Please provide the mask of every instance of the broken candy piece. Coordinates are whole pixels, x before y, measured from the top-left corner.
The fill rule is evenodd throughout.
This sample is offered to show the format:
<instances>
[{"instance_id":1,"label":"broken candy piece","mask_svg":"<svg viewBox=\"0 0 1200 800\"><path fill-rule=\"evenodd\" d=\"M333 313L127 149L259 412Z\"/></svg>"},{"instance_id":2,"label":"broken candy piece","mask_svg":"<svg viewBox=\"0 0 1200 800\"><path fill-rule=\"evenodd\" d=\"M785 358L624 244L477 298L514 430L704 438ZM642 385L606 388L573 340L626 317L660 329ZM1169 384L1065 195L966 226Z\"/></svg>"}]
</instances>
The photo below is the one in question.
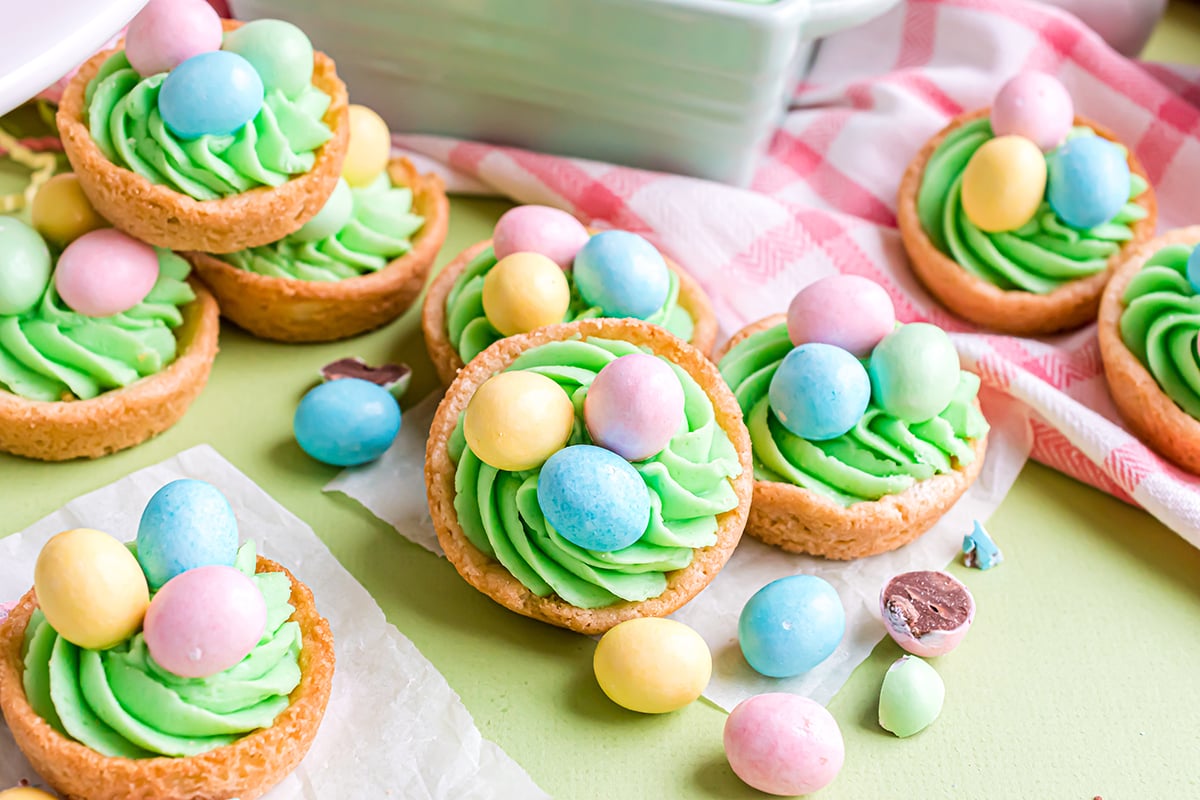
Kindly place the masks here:
<instances>
[{"instance_id":1,"label":"broken candy piece","mask_svg":"<svg viewBox=\"0 0 1200 800\"><path fill-rule=\"evenodd\" d=\"M968 567L987 570L1003 562L1003 555L991 537L979 522L974 521L974 531L964 536L963 544L964 564Z\"/></svg>"},{"instance_id":2,"label":"broken candy piece","mask_svg":"<svg viewBox=\"0 0 1200 800\"><path fill-rule=\"evenodd\" d=\"M879 725L901 739L916 734L932 723L939 715L943 705L945 690L944 683L935 669L927 663L913 656L905 655L892 664L885 675L881 688L878 712Z\"/></svg>"},{"instance_id":3,"label":"broken candy piece","mask_svg":"<svg viewBox=\"0 0 1200 800\"><path fill-rule=\"evenodd\" d=\"M936 571L917 571L899 574L888 582L880 593L880 606L882 618L889 635L907 652L924 657L933 657L943 655L955 649L964 637L973 620L975 609L973 597L962 583L947 573Z\"/></svg>"},{"instance_id":4,"label":"broken candy piece","mask_svg":"<svg viewBox=\"0 0 1200 800\"><path fill-rule=\"evenodd\" d=\"M326 382L344 378L357 378L376 384L389 391L398 399L404 394L410 383L412 371L407 365L385 364L378 367L368 366L362 358L350 357L337 360L323 367L320 372L322 380Z\"/></svg>"}]
</instances>

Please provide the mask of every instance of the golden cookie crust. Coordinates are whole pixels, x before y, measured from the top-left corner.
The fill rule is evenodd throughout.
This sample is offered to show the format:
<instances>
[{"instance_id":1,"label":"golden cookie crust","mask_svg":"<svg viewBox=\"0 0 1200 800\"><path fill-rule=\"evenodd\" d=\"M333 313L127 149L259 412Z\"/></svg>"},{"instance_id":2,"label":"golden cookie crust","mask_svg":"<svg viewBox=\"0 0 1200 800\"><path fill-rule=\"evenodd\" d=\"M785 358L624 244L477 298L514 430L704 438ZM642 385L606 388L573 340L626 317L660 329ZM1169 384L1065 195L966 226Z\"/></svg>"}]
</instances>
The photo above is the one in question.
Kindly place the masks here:
<instances>
[{"instance_id":1,"label":"golden cookie crust","mask_svg":"<svg viewBox=\"0 0 1200 800\"><path fill-rule=\"evenodd\" d=\"M310 590L281 565L259 556L257 572L284 572L292 582L291 602L296 609L291 619L299 623L304 641L300 656L301 681L290 697L291 703L270 728L258 730L229 745L200 755L182 758L162 757L140 760L104 756L60 734L32 710L22 686L23 664L20 652L26 628L38 601L32 588L0 627L0 708L17 744L34 769L58 792L74 800L255 800L295 769L310 747L328 703L335 663L333 637L327 621L318 613Z\"/></svg>"},{"instance_id":2,"label":"golden cookie crust","mask_svg":"<svg viewBox=\"0 0 1200 800\"><path fill-rule=\"evenodd\" d=\"M752 471L749 434L742 421L741 409L710 360L700 351L657 326L636 320L591 319L541 328L532 332L502 339L482 352L459 372L436 411L427 446L425 474L430 511L440 543L448 559L467 582L502 605L523 615L585 634L599 634L630 618L667 615L685 604L709 584L731 556L745 526L752 493ZM455 467L448 453L448 442L459 417L477 388L527 350L546 343L582 337L623 340L649 349L686 370L706 392L713 402L716 418L739 454L742 473L731 482L739 500L737 507L718 516L717 544L696 551L690 566L668 574L668 587L662 595L640 602L623 602L603 608L583 609L569 604L555 595L539 598L523 586L501 563L476 549L464 535L453 506Z\"/></svg>"},{"instance_id":3,"label":"golden cookie crust","mask_svg":"<svg viewBox=\"0 0 1200 800\"><path fill-rule=\"evenodd\" d=\"M484 250L492 246L492 238L470 246L441 270L430 285L422 307L422 327L427 351L442 383L449 386L463 366L463 361L446 334L446 300L455 282L470 263ZM676 274L679 280L678 303L694 320L694 330L691 344L707 356L712 351L717 335L717 321L709 298L699 283L674 261L664 256L666 263Z\"/></svg>"},{"instance_id":4,"label":"golden cookie crust","mask_svg":"<svg viewBox=\"0 0 1200 800\"><path fill-rule=\"evenodd\" d=\"M136 445L170 428L181 418L206 384L218 347L219 309L212 295L194 279L190 279L196 299L182 308L183 324L174 331L178 344L178 357L162 371L91 399L51 402L30 400L0 389L0 451L43 461L61 461L78 458L98 458Z\"/></svg>"},{"instance_id":5,"label":"golden cookie crust","mask_svg":"<svg viewBox=\"0 0 1200 800\"><path fill-rule=\"evenodd\" d=\"M449 205L441 178L433 174L420 175L408 159L396 158L389 165L389 174L394 184L412 188L414 208L426 221L413 240L412 249L379 271L339 281L311 281L262 275L242 270L208 253L190 252L183 253L216 296L223 316L257 337L291 343L332 341L352 337L388 323L404 312L416 298L445 239L448 227Z\"/></svg>"},{"instance_id":6,"label":"golden cookie crust","mask_svg":"<svg viewBox=\"0 0 1200 800\"><path fill-rule=\"evenodd\" d=\"M1129 253L1126 260L1118 266L1103 295L1098 325L1099 343L1109 390L1121 415L1135 434L1157 452L1189 472L1200 476L1200 422L1186 413L1164 393L1153 376L1125 345L1120 335L1119 322L1124 308L1123 297L1130 281L1152 255L1169 244L1200 244L1200 225L1173 230L1142 244Z\"/></svg>"},{"instance_id":7,"label":"golden cookie crust","mask_svg":"<svg viewBox=\"0 0 1200 800\"><path fill-rule=\"evenodd\" d=\"M897 215L900 232L914 273L931 294L950 310L968 321L998 332L1019 335L1043 335L1076 328L1096 319L1101 294L1114 269L1136 245L1153 236L1157 218L1156 198L1145 169L1131 149L1128 154L1129 169L1147 180L1148 188L1135 202L1147 210L1147 217L1130 225L1134 237L1111 257L1105 270L1092 276L1069 282L1045 295L1016 290L1003 290L973 275L935 247L922 228L917 212L916 200L927 162L942 141L958 127L990 114L990 107L956 116L935 136L926 143L907 167L899 187ZM1087 125L1102 137L1120 143L1111 131L1088 118L1076 116L1075 125Z\"/></svg>"},{"instance_id":8,"label":"golden cookie crust","mask_svg":"<svg viewBox=\"0 0 1200 800\"><path fill-rule=\"evenodd\" d=\"M321 52L315 52L313 84L333 99L323 118L334 136L315 151L314 168L278 187L265 186L213 201L198 201L167 186L154 184L141 175L112 163L100 151L83 120L85 89L105 60L124 45L122 41L118 47L96 54L83 65L65 90L55 118L66 154L90 203L114 226L145 242L174 250L225 253L273 242L293 232L321 210L340 176L349 136L347 88L337 75L333 61ZM224 19L224 30L234 30L243 23Z\"/></svg>"},{"instance_id":9,"label":"golden cookie crust","mask_svg":"<svg viewBox=\"0 0 1200 800\"><path fill-rule=\"evenodd\" d=\"M917 482L907 490L875 500L844 506L816 493L790 483L756 480L746 533L783 550L839 560L848 560L894 550L914 540L927 531L950 509L976 479L983 465L987 442L986 435L971 442L976 458L968 465L956 465L955 470ZM723 346L714 359L718 363L733 346L752 334L786 323L786 315L779 314L765 318L742 329Z\"/></svg>"}]
</instances>

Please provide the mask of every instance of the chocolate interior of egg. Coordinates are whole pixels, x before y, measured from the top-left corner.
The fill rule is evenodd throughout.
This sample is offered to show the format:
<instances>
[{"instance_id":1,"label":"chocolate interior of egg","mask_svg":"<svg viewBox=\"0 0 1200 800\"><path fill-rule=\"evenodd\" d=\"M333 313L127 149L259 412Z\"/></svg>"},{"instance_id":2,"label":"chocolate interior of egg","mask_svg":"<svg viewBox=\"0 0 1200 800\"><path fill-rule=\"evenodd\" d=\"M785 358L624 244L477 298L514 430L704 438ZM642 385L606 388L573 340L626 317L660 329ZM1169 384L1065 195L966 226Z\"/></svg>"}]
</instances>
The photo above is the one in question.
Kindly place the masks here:
<instances>
[{"instance_id":1,"label":"chocolate interior of egg","mask_svg":"<svg viewBox=\"0 0 1200 800\"><path fill-rule=\"evenodd\" d=\"M964 587L947 574L935 571L918 571L898 575L889 582L884 592L885 604L888 611L898 619L903 619L913 636L918 638L932 631L953 630L961 626L970 616L971 600Z\"/></svg>"}]
</instances>

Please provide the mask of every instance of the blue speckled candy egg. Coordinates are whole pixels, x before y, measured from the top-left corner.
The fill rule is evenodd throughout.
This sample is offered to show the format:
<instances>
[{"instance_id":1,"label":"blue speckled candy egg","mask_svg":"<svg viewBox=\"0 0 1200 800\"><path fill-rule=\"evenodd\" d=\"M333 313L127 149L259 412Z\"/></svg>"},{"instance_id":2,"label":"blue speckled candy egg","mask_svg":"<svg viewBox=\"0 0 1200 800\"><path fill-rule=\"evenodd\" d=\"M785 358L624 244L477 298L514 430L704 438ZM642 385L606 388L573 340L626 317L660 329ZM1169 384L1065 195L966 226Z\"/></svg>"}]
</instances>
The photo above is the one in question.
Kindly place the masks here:
<instances>
[{"instance_id":1,"label":"blue speckled candy egg","mask_svg":"<svg viewBox=\"0 0 1200 800\"><path fill-rule=\"evenodd\" d=\"M1200 247L1196 247L1192 251L1188 259L1186 270L1186 276L1193 289L1196 293L1200 294Z\"/></svg>"},{"instance_id":2,"label":"blue speckled candy egg","mask_svg":"<svg viewBox=\"0 0 1200 800\"><path fill-rule=\"evenodd\" d=\"M802 438L817 441L833 439L849 431L860 420L870 400L871 386L869 377L861 362L849 352L837 346L814 342L797 346L784 358L771 381L768 392L769 404L775 415L788 430Z\"/></svg>"},{"instance_id":3,"label":"blue speckled candy egg","mask_svg":"<svg viewBox=\"0 0 1200 800\"><path fill-rule=\"evenodd\" d=\"M334 466L349 466L367 463L380 457L393 442L401 427L401 412L394 396L376 384L356 378L345 378L324 383L309 391L301 401L294 417L294 433L301 448L314 459Z\"/></svg>"},{"instance_id":4,"label":"blue speckled candy egg","mask_svg":"<svg viewBox=\"0 0 1200 800\"><path fill-rule=\"evenodd\" d=\"M1067 224L1078 229L1088 229L1111 220L1128 200L1130 192L1130 169L1124 152L1117 144L1098 136L1081 136L1069 140L1050 156L1046 198L1057 216Z\"/></svg>"},{"instance_id":5,"label":"blue speckled candy egg","mask_svg":"<svg viewBox=\"0 0 1200 800\"><path fill-rule=\"evenodd\" d=\"M179 574L203 566L233 566L238 545L238 525L233 511L227 499L217 488L204 481L185 479L166 484L153 495L142 514L136 538L138 560L152 588L157 589Z\"/></svg>"},{"instance_id":6,"label":"blue speckled candy egg","mask_svg":"<svg viewBox=\"0 0 1200 800\"><path fill-rule=\"evenodd\" d=\"M539 505L547 521L563 538L585 549L604 552L619 550L636 542L645 531L649 521L651 506L648 488L639 473L625 460L609 450L591 445L575 445L560 450L546 461L538 477L537 491Z\"/></svg>"},{"instance_id":7,"label":"blue speckled candy egg","mask_svg":"<svg viewBox=\"0 0 1200 800\"><path fill-rule=\"evenodd\" d=\"M658 250L640 235L622 231L605 231L594 236L576 253L573 269L576 288L587 303L602 309L605 316L613 317L645 319L661 308L669 291L669 269Z\"/></svg>"},{"instance_id":8,"label":"blue speckled candy egg","mask_svg":"<svg viewBox=\"0 0 1200 800\"><path fill-rule=\"evenodd\" d=\"M958 354L948 335L939 327L926 323L913 323L902 326L883 339L872 353L869 364L869 375L876 404L889 414L910 423L924 422L941 413L949 404L961 378Z\"/></svg>"},{"instance_id":9,"label":"blue speckled candy egg","mask_svg":"<svg viewBox=\"0 0 1200 800\"><path fill-rule=\"evenodd\" d=\"M178 137L190 140L206 135L223 135L235 133L256 116L262 106L264 95L263 82L254 67L242 56L227 51L212 51L189 58L169 73L162 83L158 97L158 109L167 128Z\"/></svg>"},{"instance_id":10,"label":"blue speckled candy egg","mask_svg":"<svg viewBox=\"0 0 1200 800\"><path fill-rule=\"evenodd\" d=\"M781 678L794 676L809 671L830 656L840 644L845 631L845 612L836 590L825 580L811 575L797 575L776 580L763 587L745 605L739 618L738 637L743 654L750 666L763 675Z\"/></svg>"}]
</instances>

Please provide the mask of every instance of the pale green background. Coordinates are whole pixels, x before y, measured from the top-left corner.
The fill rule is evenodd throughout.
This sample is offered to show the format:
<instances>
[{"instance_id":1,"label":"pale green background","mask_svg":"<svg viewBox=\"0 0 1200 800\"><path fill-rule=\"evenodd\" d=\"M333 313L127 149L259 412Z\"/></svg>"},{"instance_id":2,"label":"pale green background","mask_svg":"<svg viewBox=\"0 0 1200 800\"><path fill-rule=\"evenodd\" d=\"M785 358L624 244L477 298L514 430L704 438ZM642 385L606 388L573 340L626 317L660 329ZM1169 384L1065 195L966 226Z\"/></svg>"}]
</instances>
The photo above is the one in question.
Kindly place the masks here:
<instances>
[{"instance_id":1,"label":"pale green background","mask_svg":"<svg viewBox=\"0 0 1200 800\"><path fill-rule=\"evenodd\" d=\"M957 652L935 663L946 682L946 708L934 726L910 740L896 740L874 723L881 674L900 651L889 640L880 645L830 705L846 739L847 760L839 779L816 797L831 799L1031 798L1128 800L1200 798L1200 553L1145 514L1033 463L988 525L1007 555L1002 567L986 573L952 568L973 590L980 610L972 632ZM720 735L726 714L701 701L676 714L654 718L623 711L603 698L591 675L592 640L509 614L462 582L448 563L409 543L345 496L322 494L319 488L337 473L304 457L290 435L291 412L321 365L343 355L406 361L417 369L409 403L433 388L433 374L422 347L416 314L353 342L321 346L288 346L259 342L226 325L210 385L178 427L139 448L94 462L46 465L0 456L0 503L3 533L16 532L72 498L196 444L209 443L309 524L457 690L485 736L497 742L557 798L762 798L736 780L723 758ZM487 232L506 203L456 200L441 264ZM1200 24L1192 9L1172 10L1180 28L1162 33L1151 46L1150 56L1192 61ZM346 741L347 754L361 742Z\"/></svg>"}]
</instances>

